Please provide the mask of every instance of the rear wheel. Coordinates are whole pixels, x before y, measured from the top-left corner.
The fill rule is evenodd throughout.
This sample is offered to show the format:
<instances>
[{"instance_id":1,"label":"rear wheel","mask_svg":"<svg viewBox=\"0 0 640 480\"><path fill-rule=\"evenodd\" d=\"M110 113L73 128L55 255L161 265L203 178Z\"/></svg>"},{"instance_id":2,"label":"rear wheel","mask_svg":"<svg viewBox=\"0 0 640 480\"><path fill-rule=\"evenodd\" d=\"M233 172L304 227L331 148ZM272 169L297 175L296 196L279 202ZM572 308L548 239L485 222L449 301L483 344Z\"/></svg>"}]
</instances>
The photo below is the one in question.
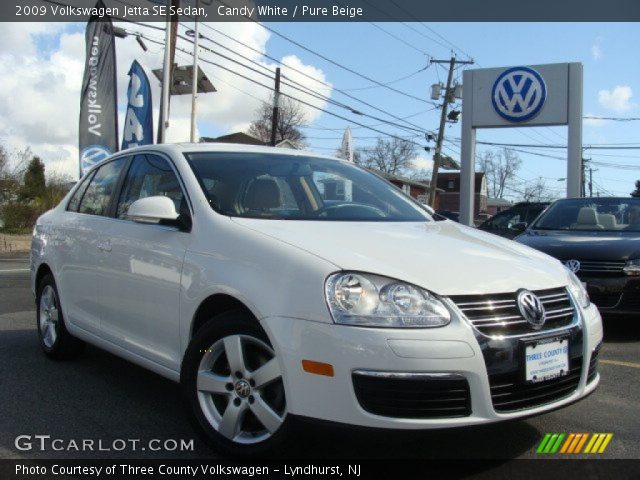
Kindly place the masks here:
<instances>
[{"instance_id":1,"label":"rear wheel","mask_svg":"<svg viewBox=\"0 0 640 480\"><path fill-rule=\"evenodd\" d=\"M281 370L274 350L264 332L250 314L241 310L219 314L200 329L187 349L183 363L181 379L184 395L197 428L211 446L224 453L233 456L262 455L279 446L290 428L291 420L288 416Z\"/></svg>"},{"instance_id":2,"label":"rear wheel","mask_svg":"<svg viewBox=\"0 0 640 480\"><path fill-rule=\"evenodd\" d=\"M47 274L41 280L38 286L37 295L37 312L38 334L41 347L45 354L51 358L57 360L62 360L75 358L81 353L85 346L84 342L72 336L67 330L64 323L64 319L55 282L51 274Z\"/></svg>"}]
</instances>

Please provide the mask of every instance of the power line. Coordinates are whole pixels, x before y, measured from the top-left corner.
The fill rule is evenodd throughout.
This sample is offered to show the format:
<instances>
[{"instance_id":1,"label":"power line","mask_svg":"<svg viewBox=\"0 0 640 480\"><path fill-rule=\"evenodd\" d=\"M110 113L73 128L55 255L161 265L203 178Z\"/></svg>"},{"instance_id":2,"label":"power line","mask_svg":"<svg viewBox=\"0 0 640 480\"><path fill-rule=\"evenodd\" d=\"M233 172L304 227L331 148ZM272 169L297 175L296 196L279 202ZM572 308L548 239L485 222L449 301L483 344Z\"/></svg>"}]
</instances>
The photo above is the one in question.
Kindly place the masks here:
<instances>
[{"instance_id":1,"label":"power line","mask_svg":"<svg viewBox=\"0 0 640 480\"><path fill-rule=\"evenodd\" d=\"M583 116L583 119L604 120L611 121L627 122L634 121L640 121L640 117L613 117L591 116Z\"/></svg>"},{"instance_id":2,"label":"power line","mask_svg":"<svg viewBox=\"0 0 640 480\"><path fill-rule=\"evenodd\" d=\"M404 96L424 103L432 103L422 98L418 97L385 84L340 63L300 43L277 31L276 30L261 23L259 21L248 16L244 16L244 17L292 44L324 60L329 63L368 81L377 85ZM218 0L225 6L230 7L222 0Z\"/></svg>"},{"instance_id":3,"label":"power line","mask_svg":"<svg viewBox=\"0 0 640 480\"><path fill-rule=\"evenodd\" d=\"M386 136L400 140L407 141L417 146L421 147L424 146L414 141L403 138L398 136L354 121L348 118L327 110L285 93L281 91L281 95L283 95L309 107L335 117L371 130ZM237 76L260 86L270 91L272 90L272 86L265 85L245 75L213 61L201 57L201 61L213 65ZM163 42L144 36L142 37L153 43L163 44ZM182 48L176 46L176 49L188 55L192 55L192 53Z\"/></svg>"},{"instance_id":4,"label":"power line","mask_svg":"<svg viewBox=\"0 0 640 480\"><path fill-rule=\"evenodd\" d=\"M230 36L206 24L203 24L208 28L241 45L279 64L280 65L306 77L318 83L328 87L352 99L386 115L396 120L402 121L414 129L423 132L427 129L419 125L406 121L406 117L401 117L378 107L328 83L318 79L300 70L285 64L279 60L250 46L245 43ZM203 34L202 38L231 52L229 48ZM243 55L232 51L235 54L244 58L254 63L257 63ZM361 112L349 107L354 113L361 114ZM309 88L297 82L296 83L304 88ZM425 102L434 105L438 105L434 102ZM210 52L214 54L218 54L214 51ZM289 78L290 82L294 80ZM428 67L424 67L421 71Z\"/></svg>"},{"instance_id":5,"label":"power line","mask_svg":"<svg viewBox=\"0 0 640 480\"><path fill-rule=\"evenodd\" d=\"M421 54L431 57L430 54L416 47L412 44L385 29L378 25L373 22L367 22L376 28L380 30L389 36L393 38Z\"/></svg>"}]
</instances>

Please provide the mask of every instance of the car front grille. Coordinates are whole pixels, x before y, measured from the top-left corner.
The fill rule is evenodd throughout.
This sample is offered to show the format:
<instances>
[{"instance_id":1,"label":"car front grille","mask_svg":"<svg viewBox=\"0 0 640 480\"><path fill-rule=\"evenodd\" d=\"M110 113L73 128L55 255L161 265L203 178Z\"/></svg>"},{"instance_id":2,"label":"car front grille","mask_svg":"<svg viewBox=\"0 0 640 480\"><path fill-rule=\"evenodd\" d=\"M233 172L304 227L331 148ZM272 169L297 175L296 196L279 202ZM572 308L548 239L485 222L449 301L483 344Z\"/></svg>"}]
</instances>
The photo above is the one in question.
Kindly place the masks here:
<instances>
[{"instance_id":1,"label":"car front grille","mask_svg":"<svg viewBox=\"0 0 640 480\"><path fill-rule=\"evenodd\" d=\"M598 359L600 350L602 346L601 342L593 351L590 359L587 377L587 383L592 382L595 378L597 374L598 368Z\"/></svg>"},{"instance_id":2,"label":"car front grille","mask_svg":"<svg viewBox=\"0 0 640 480\"><path fill-rule=\"evenodd\" d=\"M596 274L603 274L622 275L625 264L625 261L615 261L593 260L579 260L580 264L580 269L576 272L579 276L581 273ZM565 263L567 259L562 262Z\"/></svg>"},{"instance_id":3,"label":"car front grille","mask_svg":"<svg viewBox=\"0 0 640 480\"><path fill-rule=\"evenodd\" d=\"M449 297L462 312L473 326L482 333L489 336L499 335L506 336L520 335L535 332L521 314L516 301L517 292L511 293L468 296L455 296ZM574 309L565 288L556 288L554 289L540 290L533 292L541 299L546 311L546 320L541 330L536 332L567 326L572 322L574 315Z\"/></svg>"},{"instance_id":4,"label":"car front grille","mask_svg":"<svg viewBox=\"0 0 640 480\"><path fill-rule=\"evenodd\" d=\"M572 394L577 388L580 380L582 363L582 357L575 357L570 359L569 372L565 376L537 383L524 383L521 377L521 372L517 371L504 374L497 374L489 375L489 379L492 402L496 412L508 412L538 407L559 400Z\"/></svg>"},{"instance_id":5,"label":"car front grille","mask_svg":"<svg viewBox=\"0 0 640 480\"><path fill-rule=\"evenodd\" d=\"M465 417L471 414L470 388L466 378L459 375L437 374L401 374L381 372L355 371L352 377L356 397L364 410L377 415L396 418L408 418L419 419Z\"/></svg>"}]
</instances>

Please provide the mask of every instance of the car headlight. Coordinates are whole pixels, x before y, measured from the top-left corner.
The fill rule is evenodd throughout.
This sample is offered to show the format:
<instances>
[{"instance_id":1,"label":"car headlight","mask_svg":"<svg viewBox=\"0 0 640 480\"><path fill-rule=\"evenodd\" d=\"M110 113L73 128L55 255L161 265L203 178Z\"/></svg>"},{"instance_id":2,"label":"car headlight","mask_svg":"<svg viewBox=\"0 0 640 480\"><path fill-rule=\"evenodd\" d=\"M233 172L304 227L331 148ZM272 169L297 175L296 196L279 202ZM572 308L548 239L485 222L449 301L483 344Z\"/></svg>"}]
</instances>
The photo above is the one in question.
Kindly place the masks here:
<instances>
[{"instance_id":1,"label":"car headlight","mask_svg":"<svg viewBox=\"0 0 640 480\"><path fill-rule=\"evenodd\" d=\"M450 323L450 313L444 305L434 294L413 285L384 277L369 274L350 272L339 272L328 277L325 287L325 292L330 311L335 323L349 325L376 327L409 328L442 327Z\"/></svg>"},{"instance_id":2,"label":"car headlight","mask_svg":"<svg viewBox=\"0 0 640 480\"><path fill-rule=\"evenodd\" d=\"M582 281L571 271L567 269L568 274L569 276L570 282L568 287L573 297L582 308L587 308L590 304L590 299L587 291Z\"/></svg>"},{"instance_id":3,"label":"car headlight","mask_svg":"<svg viewBox=\"0 0 640 480\"><path fill-rule=\"evenodd\" d=\"M630 276L640 276L640 258L635 258L637 259L631 259L627 261L623 269L624 273Z\"/></svg>"}]
</instances>

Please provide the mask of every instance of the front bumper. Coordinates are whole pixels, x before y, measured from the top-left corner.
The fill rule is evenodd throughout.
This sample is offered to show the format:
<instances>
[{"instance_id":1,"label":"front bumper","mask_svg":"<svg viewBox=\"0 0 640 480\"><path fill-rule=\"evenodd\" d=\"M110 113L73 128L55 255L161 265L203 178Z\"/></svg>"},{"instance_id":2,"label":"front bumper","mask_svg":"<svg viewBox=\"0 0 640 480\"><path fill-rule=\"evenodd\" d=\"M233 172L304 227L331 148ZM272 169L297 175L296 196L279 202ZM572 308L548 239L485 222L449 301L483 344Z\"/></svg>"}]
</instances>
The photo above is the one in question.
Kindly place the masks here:
<instances>
[{"instance_id":1,"label":"front bumper","mask_svg":"<svg viewBox=\"0 0 640 480\"><path fill-rule=\"evenodd\" d=\"M430 429L481 424L536 415L574 402L592 392L599 382L599 375L595 375L587 384L587 372L592 353L602 341L602 323L597 309L593 305L580 313L581 361L579 381L575 390L557 401L508 413L499 413L494 409L487 367L481 346L475 330L462 318L455 316L450 325L442 328L405 330L351 327L284 317L268 317L261 322L274 346L283 374L288 411L296 415L360 426L397 429ZM363 408L354 388L354 372L364 372L442 374L467 380L470 394L470 413L466 416L431 418L402 418L373 414ZM334 377L309 374L303 370L300 362L304 359L328 363L334 366ZM493 339L489 342L493 348L499 347L501 340Z\"/></svg>"},{"instance_id":2,"label":"front bumper","mask_svg":"<svg viewBox=\"0 0 640 480\"><path fill-rule=\"evenodd\" d=\"M640 314L640 277L623 275L617 276L597 276L578 273L580 280L586 283L588 292L593 302L603 314L636 315Z\"/></svg>"}]
</instances>

